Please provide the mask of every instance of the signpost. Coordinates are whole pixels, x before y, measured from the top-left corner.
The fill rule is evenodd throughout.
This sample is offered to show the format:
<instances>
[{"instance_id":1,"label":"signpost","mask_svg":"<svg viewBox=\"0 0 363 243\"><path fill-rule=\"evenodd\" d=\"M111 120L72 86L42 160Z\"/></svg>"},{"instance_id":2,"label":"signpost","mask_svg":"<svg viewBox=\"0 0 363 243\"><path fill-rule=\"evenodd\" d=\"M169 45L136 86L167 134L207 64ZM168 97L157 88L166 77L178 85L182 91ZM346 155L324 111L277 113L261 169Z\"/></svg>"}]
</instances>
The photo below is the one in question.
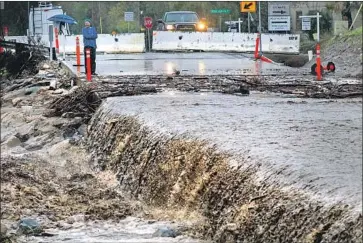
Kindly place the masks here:
<instances>
[{"instance_id":1,"label":"signpost","mask_svg":"<svg viewBox=\"0 0 363 243\"><path fill-rule=\"evenodd\" d=\"M302 30L311 30L311 19L309 18L302 18Z\"/></svg>"},{"instance_id":2,"label":"signpost","mask_svg":"<svg viewBox=\"0 0 363 243\"><path fill-rule=\"evenodd\" d=\"M245 13L255 13L256 11L256 2L254 1L244 1L240 2L240 12Z\"/></svg>"},{"instance_id":3,"label":"signpost","mask_svg":"<svg viewBox=\"0 0 363 243\"><path fill-rule=\"evenodd\" d=\"M316 67L317 71L316 72L317 76L317 80L320 81L322 80L321 69L320 51L320 25L319 20L322 16L317 11L317 15L302 16L298 17L303 19L306 18L316 18L317 20L317 37L316 54Z\"/></svg>"},{"instance_id":4,"label":"signpost","mask_svg":"<svg viewBox=\"0 0 363 243\"><path fill-rule=\"evenodd\" d=\"M269 31L290 31L290 16L270 16L268 19L268 27Z\"/></svg>"},{"instance_id":5,"label":"signpost","mask_svg":"<svg viewBox=\"0 0 363 243\"><path fill-rule=\"evenodd\" d=\"M148 39L148 49L150 52L151 48L151 45L150 30L151 29L153 25L152 18L150 17L145 17L144 20L144 25L146 29L147 27Z\"/></svg>"},{"instance_id":6,"label":"signpost","mask_svg":"<svg viewBox=\"0 0 363 243\"><path fill-rule=\"evenodd\" d=\"M289 3L285 3L282 2L278 3L269 3L268 8L268 15L275 16L285 16L290 15L290 10Z\"/></svg>"},{"instance_id":7,"label":"signpost","mask_svg":"<svg viewBox=\"0 0 363 243\"><path fill-rule=\"evenodd\" d=\"M54 38L53 33L54 29L53 31L53 25L49 25L48 29L49 27L48 33L49 37L50 49L50 59L52 62L53 58L53 42Z\"/></svg>"},{"instance_id":8,"label":"signpost","mask_svg":"<svg viewBox=\"0 0 363 243\"><path fill-rule=\"evenodd\" d=\"M128 21L128 34L129 32L129 22L133 22L134 20L134 12L124 12L124 19L127 23Z\"/></svg>"},{"instance_id":9,"label":"signpost","mask_svg":"<svg viewBox=\"0 0 363 243\"><path fill-rule=\"evenodd\" d=\"M290 18L291 20L290 13L290 7L289 3L280 2L278 3L269 3L268 8L268 30L271 31L290 31L291 29Z\"/></svg>"},{"instance_id":10,"label":"signpost","mask_svg":"<svg viewBox=\"0 0 363 243\"><path fill-rule=\"evenodd\" d=\"M212 12L210 13L215 14L230 14L231 10L229 9L215 9L210 11Z\"/></svg>"},{"instance_id":11,"label":"signpost","mask_svg":"<svg viewBox=\"0 0 363 243\"><path fill-rule=\"evenodd\" d=\"M213 9L215 10L211 10L211 14L230 14L231 10L229 9ZM222 16L219 16L220 22L220 32L222 32Z\"/></svg>"}]
</instances>

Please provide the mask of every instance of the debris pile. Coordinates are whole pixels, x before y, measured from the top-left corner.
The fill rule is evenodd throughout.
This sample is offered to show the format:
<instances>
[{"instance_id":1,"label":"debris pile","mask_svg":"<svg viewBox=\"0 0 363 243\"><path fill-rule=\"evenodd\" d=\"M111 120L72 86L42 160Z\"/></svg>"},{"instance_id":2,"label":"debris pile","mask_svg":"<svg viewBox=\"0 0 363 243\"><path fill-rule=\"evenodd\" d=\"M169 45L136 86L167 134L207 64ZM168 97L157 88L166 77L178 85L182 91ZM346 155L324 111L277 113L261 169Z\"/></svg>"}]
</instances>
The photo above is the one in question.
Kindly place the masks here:
<instances>
[{"instance_id":1,"label":"debris pile","mask_svg":"<svg viewBox=\"0 0 363 243\"><path fill-rule=\"evenodd\" d=\"M52 110L45 115L49 117L53 116L82 117L84 122L87 123L95 111L101 103L101 99L94 90L92 86L88 85L82 86L75 86L68 94L61 96L57 98L49 104L48 108Z\"/></svg>"},{"instance_id":2,"label":"debris pile","mask_svg":"<svg viewBox=\"0 0 363 243\"><path fill-rule=\"evenodd\" d=\"M32 49L18 49L16 53L10 52L12 51L7 51L0 56L0 73L1 79L6 78L18 78L22 76L30 75L34 75L38 73L39 69L38 64L46 59L39 50L34 48Z\"/></svg>"}]
</instances>

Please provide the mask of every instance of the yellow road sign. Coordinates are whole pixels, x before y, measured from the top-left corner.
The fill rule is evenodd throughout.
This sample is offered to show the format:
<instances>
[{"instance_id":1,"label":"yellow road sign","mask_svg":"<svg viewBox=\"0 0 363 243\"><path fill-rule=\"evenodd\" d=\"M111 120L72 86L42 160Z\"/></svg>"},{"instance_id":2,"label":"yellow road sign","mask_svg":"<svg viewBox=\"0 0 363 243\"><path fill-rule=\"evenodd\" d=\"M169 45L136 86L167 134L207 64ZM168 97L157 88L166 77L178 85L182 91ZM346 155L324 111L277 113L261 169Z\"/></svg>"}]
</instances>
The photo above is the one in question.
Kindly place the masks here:
<instances>
[{"instance_id":1,"label":"yellow road sign","mask_svg":"<svg viewBox=\"0 0 363 243\"><path fill-rule=\"evenodd\" d=\"M256 2L254 1L244 1L240 2L240 12L245 13L255 13L256 11Z\"/></svg>"}]
</instances>

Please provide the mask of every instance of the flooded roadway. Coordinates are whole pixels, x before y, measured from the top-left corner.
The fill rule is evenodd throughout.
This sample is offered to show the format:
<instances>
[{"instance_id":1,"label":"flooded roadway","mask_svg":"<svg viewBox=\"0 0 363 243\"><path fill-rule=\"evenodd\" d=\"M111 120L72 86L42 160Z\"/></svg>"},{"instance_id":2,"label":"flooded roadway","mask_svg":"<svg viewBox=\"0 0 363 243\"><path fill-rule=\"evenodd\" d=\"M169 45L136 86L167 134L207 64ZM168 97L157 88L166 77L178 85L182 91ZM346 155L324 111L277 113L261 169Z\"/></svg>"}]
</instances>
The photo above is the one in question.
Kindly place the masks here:
<instances>
[{"instance_id":1,"label":"flooded roadway","mask_svg":"<svg viewBox=\"0 0 363 243\"><path fill-rule=\"evenodd\" d=\"M192 137L206 139L218 145L223 150L227 150L243 156L247 153L252 159L252 163L261 162L265 170L260 174L264 178L269 177L277 183L282 183L285 187L294 186L302 189L306 192L332 203L341 202L356 206L361 212L362 193L362 99L330 100L300 99L268 94L254 93L249 96L245 97L207 93L190 94L173 91L169 91L160 94L143 96L108 98L107 105L117 113L137 115L149 126L166 133L188 134ZM276 176L278 170L281 175Z\"/></svg>"},{"instance_id":2,"label":"flooded roadway","mask_svg":"<svg viewBox=\"0 0 363 243\"><path fill-rule=\"evenodd\" d=\"M264 62L254 62L253 55L236 53L207 53L201 52L199 53L151 53L129 54L111 54L97 55L96 60L97 67L96 71L99 75L104 76L110 75L114 76L121 75L169 75L175 73L175 70L181 71L181 75L280 75L296 73L297 69ZM75 56L68 56L66 59L67 66L75 73L80 72L84 72L84 67L77 68L74 64L76 64ZM83 65L83 55L81 62Z\"/></svg>"}]
</instances>

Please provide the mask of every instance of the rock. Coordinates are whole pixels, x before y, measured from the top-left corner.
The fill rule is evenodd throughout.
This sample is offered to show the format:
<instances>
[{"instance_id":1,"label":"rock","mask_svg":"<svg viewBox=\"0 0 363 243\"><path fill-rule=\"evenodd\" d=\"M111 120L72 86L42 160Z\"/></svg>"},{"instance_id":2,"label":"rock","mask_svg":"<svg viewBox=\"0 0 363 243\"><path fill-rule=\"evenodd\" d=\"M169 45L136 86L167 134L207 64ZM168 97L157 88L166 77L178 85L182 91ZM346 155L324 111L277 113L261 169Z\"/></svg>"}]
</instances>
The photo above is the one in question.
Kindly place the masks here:
<instances>
[{"instance_id":1,"label":"rock","mask_svg":"<svg viewBox=\"0 0 363 243\"><path fill-rule=\"evenodd\" d=\"M66 112L62 114L61 117L64 118L73 118L77 116L75 115L78 115L73 112Z\"/></svg>"},{"instance_id":2,"label":"rock","mask_svg":"<svg viewBox=\"0 0 363 243\"><path fill-rule=\"evenodd\" d=\"M2 222L0 225L0 240L1 238L1 237L6 236L8 229Z\"/></svg>"},{"instance_id":3,"label":"rock","mask_svg":"<svg viewBox=\"0 0 363 243\"><path fill-rule=\"evenodd\" d=\"M13 136L9 138L6 143L9 148L15 147L20 145L22 143L19 138L15 137L17 136Z\"/></svg>"},{"instance_id":4,"label":"rock","mask_svg":"<svg viewBox=\"0 0 363 243\"><path fill-rule=\"evenodd\" d=\"M52 94L58 94L67 95L68 94L68 90L62 89L58 89L54 91L53 90Z\"/></svg>"},{"instance_id":5,"label":"rock","mask_svg":"<svg viewBox=\"0 0 363 243\"><path fill-rule=\"evenodd\" d=\"M69 90L69 94L73 93L74 92L81 87L79 86L74 86Z\"/></svg>"},{"instance_id":6,"label":"rock","mask_svg":"<svg viewBox=\"0 0 363 243\"><path fill-rule=\"evenodd\" d=\"M38 91L40 88L40 86L33 86L35 87L28 88L26 89L24 94L27 95L28 95L38 92Z\"/></svg>"},{"instance_id":7,"label":"rock","mask_svg":"<svg viewBox=\"0 0 363 243\"><path fill-rule=\"evenodd\" d=\"M24 134L19 133L15 134L15 136L16 137L22 142L26 142L29 138L30 137L29 134Z\"/></svg>"},{"instance_id":8,"label":"rock","mask_svg":"<svg viewBox=\"0 0 363 243\"><path fill-rule=\"evenodd\" d=\"M53 73L49 73L45 75L47 76L45 77L50 78L55 77L55 74Z\"/></svg>"},{"instance_id":9,"label":"rock","mask_svg":"<svg viewBox=\"0 0 363 243\"><path fill-rule=\"evenodd\" d=\"M67 220L66 220L68 224L72 224L78 222L84 222L85 220L85 215L81 214L76 214L78 215L69 216L71 217L67 218Z\"/></svg>"},{"instance_id":10,"label":"rock","mask_svg":"<svg viewBox=\"0 0 363 243\"><path fill-rule=\"evenodd\" d=\"M55 117L50 119L49 120L49 124L50 124L55 127L60 128L66 123L68 122L68 120L64 118Z\"/></svg>"},{"instance_id":11,"label":"rock","mask_svg":"<svg viewBox=\"0 0 363 243\"><path fill-rule=\"evenodd\" d=\"M167 226L160 228L154 233L153 234L152 236L155 237L170 237L174 238L178 235L177 234L174 229L171 228Z\"/></svg>"},{"instance_id":12,"label":"rock","mask_svg":"<svg viewBox=\"0 0 363 243\"><path fill-rule=\"evenodd\" d=\"M15 97L12 101L12 104L14 107L18 105L23 99L20 97L16 98Z\"/></svg>"},{"instance_id":13,"label":"rock","mask_svg":"<svg viewBox=\"0 0 363 243\"><path fill-rule=\"evenodd\" d=\"M63 89L60 89L53 91L52 94L62 94L64 90Z\"/></svg>"},{"instance_id":14,"label":"rock","mask_svg":"<svg viewBox=\"0 0 363 243\"><path fill-rule=\"evenodd\" d=\"M57 227L59 227L63 229L64 230L66 230L72 228L72 225L68 223L62 221L57 223Z\"/></svg>"},{"instance_id":15,"label":"rock","mask_svg":"<svg viewBox=\"0 0 363 243\"><path fill-rule=\"evenodd\" d=\"M49 89L52 90L56 90L57 88L57 80L51 80L50 83Z\"/></svg>"},{"instance_id":16,"label":"rock","mask_svg":"<svg viewBox=\"0 0 363 243\"><path fill-rule=\"evenodd\" d=\"M44 64L42 67L42 69L49 69L51 67L47 64Z\"/></svg>"},{"instance_id":17,"label":"rock","mask_svg":"<svg viewBox=\"0 0 363 243\"><path fill-rule=\"evenodd\" d=\"M42 231L40 223L36 220L31 218L24 218L19 221L18 226L17 232L21 234L32 235L40 234Z\"/></svg>"},{"instance_id":18,"label":"rock","mask_svg":"<svg viewBox=\"0 0 363 243\"><path fill-rule=\"evenodd\" d=\"M87 135L87 125L86 124L82 124L78 129L79 134L84 137Z\"/></svg>"}]
</instances>

